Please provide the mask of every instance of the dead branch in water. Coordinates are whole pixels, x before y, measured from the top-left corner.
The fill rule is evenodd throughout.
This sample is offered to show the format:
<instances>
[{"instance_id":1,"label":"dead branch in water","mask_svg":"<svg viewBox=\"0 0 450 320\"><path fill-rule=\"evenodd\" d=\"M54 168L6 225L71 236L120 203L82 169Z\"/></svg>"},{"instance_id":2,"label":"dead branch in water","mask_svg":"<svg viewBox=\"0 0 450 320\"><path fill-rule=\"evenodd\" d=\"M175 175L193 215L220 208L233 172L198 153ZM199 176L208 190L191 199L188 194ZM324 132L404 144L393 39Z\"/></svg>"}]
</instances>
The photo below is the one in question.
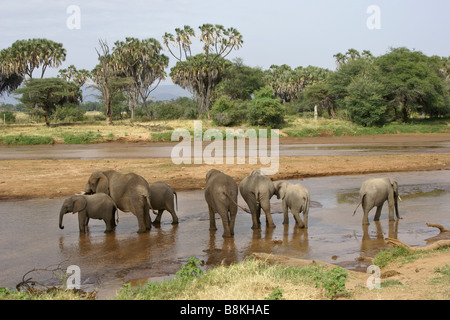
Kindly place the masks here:
<instances>
[{"instance_id":1,"label":"dead branch in water","mask_svg":"<svg viewBox=\"0 0 450 320\"><path fill-rule=\"evenodd\" d=\"M441 233L444 232L450 232L450 229L446 229L446 228L439 224L431 223L427 223L425 224L429 227L434 227L439 229Z\"/></svg>"}]
</instances>

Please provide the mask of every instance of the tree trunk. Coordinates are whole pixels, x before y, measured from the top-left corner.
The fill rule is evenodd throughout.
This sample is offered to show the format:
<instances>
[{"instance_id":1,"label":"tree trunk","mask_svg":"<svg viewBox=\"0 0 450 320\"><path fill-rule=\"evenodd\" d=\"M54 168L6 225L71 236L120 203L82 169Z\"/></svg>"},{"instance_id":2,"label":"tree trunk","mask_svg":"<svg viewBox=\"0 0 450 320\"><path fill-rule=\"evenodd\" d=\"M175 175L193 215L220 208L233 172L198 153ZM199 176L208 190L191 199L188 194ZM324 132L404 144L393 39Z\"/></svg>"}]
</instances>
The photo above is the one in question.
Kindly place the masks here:
<instances>
[{"instance_id":1,"label":"tree trunk","mask_svg":"<svg viewBox=\"0 0 450 320\"><path fill-rule=\"evenodd\" d=\"M402 121L405 123L407 123L409 119L409 117L407 105L407 98L405 97L403 102L402 105Z\"/></svg>"}]
</instances>

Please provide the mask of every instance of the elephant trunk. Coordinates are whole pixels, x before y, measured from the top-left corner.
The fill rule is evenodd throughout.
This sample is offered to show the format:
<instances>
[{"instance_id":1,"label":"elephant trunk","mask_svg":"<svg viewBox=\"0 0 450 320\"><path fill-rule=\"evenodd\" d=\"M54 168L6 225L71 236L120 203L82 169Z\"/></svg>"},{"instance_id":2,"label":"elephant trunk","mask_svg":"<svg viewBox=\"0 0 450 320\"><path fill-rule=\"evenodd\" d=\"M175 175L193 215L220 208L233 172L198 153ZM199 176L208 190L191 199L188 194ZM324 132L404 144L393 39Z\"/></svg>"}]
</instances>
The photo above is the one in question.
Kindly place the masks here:
<instances>
[{"instance_id":1,"label":"elephant trunk","mask_svg":"<svg viewBox=\"0 0 450 320\"><path fill-rule=\"evenodd\" d=\"M61 209L59 219L59 227L60 229L64 229L64 227L62 223L63 223L63 217L65 213L66 213L64 209Z\"/></svg>"},{"instance_id":2,"label":"elephant trunk","mask_svg":"<svg viewBox=\"0 0 450 320\"><path fill-rule=\"evenodd\" d=\"M399 198L398 193L395 193L394 196L394 203L395 213L397 217L397 219L400 219L398 207L398 201L400 197Z\"/></svg>"},{"instance_id":3,"label":"elephant trunk","mask_svg":"<svg viewBox=\"0 0 450 320\"><path fill-rule=\"evenodd\" d=\"M94 193L89 184L90 183L87 183L84 190L84 194L85 194L89 195Z\"/></svg>"}]
</instances>

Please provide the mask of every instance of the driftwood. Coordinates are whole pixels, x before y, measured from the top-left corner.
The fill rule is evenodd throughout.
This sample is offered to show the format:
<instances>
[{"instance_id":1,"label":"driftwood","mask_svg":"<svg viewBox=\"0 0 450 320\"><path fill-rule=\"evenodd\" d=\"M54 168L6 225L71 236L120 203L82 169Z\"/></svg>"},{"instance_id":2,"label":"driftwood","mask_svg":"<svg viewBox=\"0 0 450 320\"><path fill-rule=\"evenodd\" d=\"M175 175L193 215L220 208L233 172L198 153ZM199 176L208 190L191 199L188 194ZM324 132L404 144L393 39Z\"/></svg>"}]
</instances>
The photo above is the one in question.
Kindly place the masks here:
<instances>
[{"instance_id":1,"label":"driftwood","mask_svg":"<svg viewBox=\"0 0 450 320\"><path fill-rule=\"evenodd\" d=\"M431 223L427 223L425 224L429 227L435 227L439 229L441 233L444 232L450 232L450 229L446 229L446 228L439 224Z\"/></svg>"},{"instance_id":2,"label":"driftwood","mask_svg":"<svg viewBox=\"0 0 450 320\"><path fill-rule=\"evenodd\" d=\"M399 247L403 247L407 249L408 251L413 252L421 250L433 250L445 247L450 246L450 240L440 240L433 243L433 244L420 247L412 247L396 239L390 238L386 238L385 241L388 245L389 244Z\"/></svg>"},{"instance_id":3,"label":"driftwood","mask_svg":"<svg viewBox=\"0 0 450 320\"><path fill-rule=\"evenodd\" d=\"M433 250L445 247L450 246L450 239L440 240L437 241L429 245L424 246L420 247L412 247L396 239L390 238L386 238L385 241L388 244L394 245L394 246L406 248L408 251L413 252L421 250ZM450 229L446 229L446 228L439 224L431 223L427 223L425 224L429 227L434 227L439 229L440 233L449 232L450 232Z\"/></svg>"}]
</instances>

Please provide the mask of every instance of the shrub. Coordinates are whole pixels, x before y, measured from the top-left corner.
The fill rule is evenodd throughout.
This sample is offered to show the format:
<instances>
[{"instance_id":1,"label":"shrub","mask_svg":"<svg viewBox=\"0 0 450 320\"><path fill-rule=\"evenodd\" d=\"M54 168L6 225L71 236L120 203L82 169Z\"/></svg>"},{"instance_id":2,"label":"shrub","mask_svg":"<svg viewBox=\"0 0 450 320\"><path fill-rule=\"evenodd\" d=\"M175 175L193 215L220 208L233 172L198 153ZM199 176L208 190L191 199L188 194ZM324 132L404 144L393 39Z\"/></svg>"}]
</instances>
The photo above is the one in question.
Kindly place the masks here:
<instances>
[{"instance_id":1,"label":"shrub","mask_svg":"<svg viewBox=\"0 0 450 320\"><path fill-rule=\"evenodd\" d=\"M271 87L266 87L255 92L255 96L251 103L250 102L248 117L251 125L261 125L276 128L280 128L284 123L284 118L285 110L279 100L273 97L273 93Z\"/></svg>"},{"instance_id":2,"label":"shrub","mask_svg":"<svg viewBox=\"0 0 450 320\"><path fill-rule=\"evenodd\" d=\"M213 120L217 125L224 126L231 126L236 125L242 122L246 118L247 110L247 106L245 102L238 100L231 100L224 96L223 96L215 101L211 109L211 116Z\"/></svg>"}]
</instances>

